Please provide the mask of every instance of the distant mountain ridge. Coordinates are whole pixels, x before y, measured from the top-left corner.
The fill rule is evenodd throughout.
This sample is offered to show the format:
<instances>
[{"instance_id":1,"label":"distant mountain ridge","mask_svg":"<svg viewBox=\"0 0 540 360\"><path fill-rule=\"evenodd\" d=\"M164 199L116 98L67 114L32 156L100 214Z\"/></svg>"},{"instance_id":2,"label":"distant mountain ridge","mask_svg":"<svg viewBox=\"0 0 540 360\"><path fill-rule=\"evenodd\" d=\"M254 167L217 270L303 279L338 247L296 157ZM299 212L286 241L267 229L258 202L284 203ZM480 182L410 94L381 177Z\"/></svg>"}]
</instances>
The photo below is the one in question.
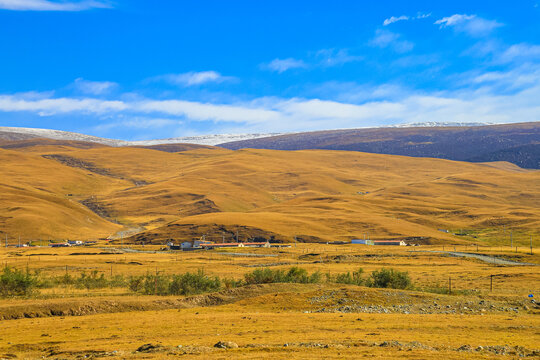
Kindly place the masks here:
<instances>
[{"instance_id":1,"label":"distant mountain ridge","mask_svg":"<svg viewBox=\"0 0 540 360\"><path fill-rule=\"evenodd\" d=\"M72 132L48 129L9 127L0 127L0 139L12 141L17 140L26 140L34 138L44 138L56 140L83 141L97 143L115 147L122 146L146 146L183 143L189 144L208 145L215 145L226 142L248 140L263 137L282 135L284 133L262 133L240 134L216 134L196 136L149 140L131 141L104 138Z\"/></svg>"},{"instance_id":2,"label":"distant mountain ridge","mask_svg":"<svg viewBox=\"0 0 540 360\"><path fill-rule=\"evenodd\" d=\"M284 150L304 150L309 149L342 150L419 157L427 157L476 162L507 161L515 164L523 168L540 169L540 122L477 126L394 127L321 131L292 134L220 144L219 146L234 150L245 148Z\"/></svg>"},{"instance_id":3,"label":"distant mountain ridge","mask_svg":"<svg viewBox=\"0 0 540 360\"><path fill-rule=\"evenodd\" d=\"M43 138L66 141L87 142L115 147L124 146L160 146L176 144L192 144L221 147L234 150L244 148L287 150L322 149L329 150L342 150L419 157L429 157L472 162L507 161L524 168L540 169L540 122L494 125L488 125L481 123L452 123L431 122L423 123L402 124L376 128L349 129L294 133L219 134L151 140L129 141L110 139L64 131L44 129L5 127L0 127L0 142ZM175 147L169 147L165 151L173 151Z\"/></svg>"}]
</instances>

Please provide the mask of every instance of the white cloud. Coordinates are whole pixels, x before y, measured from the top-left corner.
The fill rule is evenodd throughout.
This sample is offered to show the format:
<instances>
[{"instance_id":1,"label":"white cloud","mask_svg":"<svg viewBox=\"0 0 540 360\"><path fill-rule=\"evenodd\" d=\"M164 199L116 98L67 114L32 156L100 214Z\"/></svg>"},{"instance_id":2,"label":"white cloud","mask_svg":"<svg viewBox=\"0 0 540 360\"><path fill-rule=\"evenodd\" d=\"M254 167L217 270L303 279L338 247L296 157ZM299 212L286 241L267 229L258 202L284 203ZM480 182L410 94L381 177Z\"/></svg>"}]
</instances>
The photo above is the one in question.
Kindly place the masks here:
<instances>
[{"instance_id":1,"label":"white cloud","mask_svg":"<svg viewBox=\"0 0 540 360\"><path fill-rule=\"evenodd\" d=\"M109 8L112 6L106 2L87 0L88 1L69 2L63 1L61 2L45 0L0 0L0 9L23 11L81 11L96 8Z\"/></svg>"},{"instance_id":2,"label":"white cloud","mask_svg":"<svg viewBox=\"0 0 540 360\"><path fill-rule=\"evenodd\" d=\"M100 131L107 131L116 128L148 129L155 129L170 126L178 125L182 124L182 121L176 119L160 118L151 118L135 116L134 117L126 116L125 119L105 124L98 125L94 127L95 130ZM119 118L123 118L123 116L119 116Z\"/></svg>"},{"instance_id":3,"label":"white cloud","mask_svg":"<svg viewBox=\"0 0 540 360\"><path fill-rule=\"evenodd\" d=\"M98 95L105 94L109 92L118 86L118 84L114 82L104 81L101 82L97 81L92 81L86 80L82 78L78 78L74 81L74 85L76 89L83 93L93 95Z\"/></svg>"},{"instance_id":4,"label":"white cloud","mask_svg":"<svg viewBox=\"0 0 540 360\"><path fill-rule=\"evenodd\" d=\"M393 23L395 23L401 21L405 21L412 20L423 19L427 18L431 16L431 13L418 13L417 16L413 16L413 17L405 15L404 15L397 17L393 16L384 20L383 25L383 26L387 26Z\"/></svg>"},{"instance_id":5,"label":"white cloud","mask_svg":"<svg viewBox=\"0 0 540 360\"><path fill-rule=\"evenodd\" d=\"M540 45L534 45L523 43L513 45L506 49L497 59L497 61L505 63L514 61L518 60L523 61L529 61L540 60Z\"/></svg>"},{"instance_id":6,"label":"white cloud","mask_svg":"<svg viewBox=\"0 0 540 360\"><path fill-rule=\"evenodd\" d=\"M368 43L372 46L383 48L389 48L393 50L398 53L403 53L411 51L414 47L414 43L406 40L401 40L401 35L385 30L381 29L377 29L376 33L373 39Z\"/></svg>"},{"instance_id":7,"label":"white cloud","mask_svg":"<svg viewBox=\"0 0 540 360\"><path fill-rule=\"evenodd\" d=\"M318 65L324 67L330 67L342 65L346 63L360 61L364 59L364 56L350 55L347 49L322 49L316 52L316 57L320 59Z\"/></svg>"},{"instance_id":8,"label":"white cloud","mask_svg":"<svg viewBox=\"0 0 540 360\"><path fill-rule=\"evenodd\" d=\"M494 20L489 20L476 16L478 15L455 14L454 15L437 20L434 24L440 25L440 28L452 27L459 32L463 32L476 37L488 35L490 33L495 29L504 25Z\"/></svg>"},{"instance_id":9,"label":"white cloud","mask_svg":"<svg viewBox=\"0 0 540 360\"><path fill-rule=\"evenodd\" d=\"M383 25L383 26L387 26L393 23L400 21L408 20L411 18L408 16L403 15L398 17L393 16L389 18L384 20Z\"/></svg>"},{"instance_id":10,"label":"white cloud","mask_svg":"<svg viewBox=\"0 0 540 360\"><path fill-rule=\"evenodd\" d=\"M98 119L113 119L113 125L103 125L111 127L127 127L137 129L148 129L181 126L185 127L188 122L211 122L222 128L230 126L252 132L277 132L366 127L391 124L435 121L448 122L481 122L502 123L540 121L540 65L526 64L509 70L467 74L457 83L462 89L437 91L427 93L389 84L376 87L354 83L336 84L324 94L320 92L312 98L291 98L263 97L248 101L229 103L207 103L177 99L164 100L122 97L125 101L90 98L81 99L69 98L54 98L54 94L37 94L28 93L8 95L0 95L0 112L25 112L40 115L71 115L86 114L93 115ZM334 91L339 94L329 100L328 92Z\"/></svg>"},{"instance_id":11,"label":"white cloud","mask_svg":"<svg viewBox=\"0 0 540 360\"><path fill-rule=\"evenodd\" d=\"M261 67L275 72L282 73L288 70L298 68L305 68L308 66L304 61L292 58L280 59L277 58L267 64L262 64Z\"/></svg>"},{"instance_id":12,"label":"white cloud","mask_svg":"<svg viewBox=\"0 0 540 360\"><path fill-rule=\"evenodd\" d=\"M472 83L484 86L488 85L491 88L495 89L500 93L526 89L540 83L540 65L532 64L525 64L508 71L495 71L478 74L472 76ZM467 79L463 81L471 81L471 79Z\"/></svg>"},{"instance_id":13,"label":"white cloud","mask_svg":"<svg viewBox=\"0 0 540 360\"><path fill-rule=\"evenodd\" d=\"M219 72L213 71L204 71L200 72L190 72L179 74L169 74L157 76L147 80L152 81L164 81L174 85L185 86L185 87L194 86L200 85L208 83L220 83L235 80L235 77L223 76Z\"/></svg>"},{"instance_id":14,"label":"white cloud","mask_svg":"<svg viewBox=\"0 0 540 360\"><path fill-rule=\"evenodd\" d=\"M291 69L296 69L300 68L307 69L325 68L343 65L347 63L360 61L364 59L364 56L355 55L351 55L348 49L339 49L332 48L328 49L322 49L315 52L307 53L307 61L292 58L282 59L274 59L272 62L260 65L260 68L281 73Z\"/></svg>"},{"instance_id":15,"label":"white cloud","mask_svg":"<svg viewBox=\"0 0 540 360\"><path fill-rule=\"evenodd\" d=\"M87 98L88 99L60 98L29 99L22 96L12 95L0 95L0 111L10 112L23 111L35 112L42 116L59 114L77 112L101 114L122 111L127 109L127 105L121 101L113 100L103 100Z\"/></svg>"},{"instance_id":16,"label":"white cloud","mask_svg":"<svg viewBox=\"0 0 540 360\"><path fill-rule=\"evenodd\" d=\"M272 110L261 108L253 108L245 104L239 105L219 104L203 103L190 101L176 100L149 100L132 104L132 109L139 112L150 113L159 113L185 117L193 120L204 121L249 122L264 122L276 120L279 114Z\"/></svg>"}]
</instances>

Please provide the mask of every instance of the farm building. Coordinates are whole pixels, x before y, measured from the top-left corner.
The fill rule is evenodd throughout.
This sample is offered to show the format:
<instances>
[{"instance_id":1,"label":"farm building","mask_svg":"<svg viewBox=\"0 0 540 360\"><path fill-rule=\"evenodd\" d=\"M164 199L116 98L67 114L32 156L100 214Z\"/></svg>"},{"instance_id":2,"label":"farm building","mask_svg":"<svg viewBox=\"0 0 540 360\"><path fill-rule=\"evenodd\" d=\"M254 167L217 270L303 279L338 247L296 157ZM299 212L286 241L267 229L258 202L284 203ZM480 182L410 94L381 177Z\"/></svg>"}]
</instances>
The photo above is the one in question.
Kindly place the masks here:
<instances>
[{"instance_id":1,"label":"farm building","mask_svg":"<svg viewBox=\"0 0 540 360\"><path fill-rule=\"evenodd\" d=\"M72 246L67 243L52 243L51 242L50 247L69 247Z\"/></svg>"},{"instance_id":2,"label":"farm building","mask_svg":"<svg viewBox=\"0 0 540 360\"><path fill-rule=\"evenodd\" d=\"M224 248L243 247L270 247L270 243L256 242L252 242L250 243L221 243L205 244L201 244L202 249Z\"/></svg>"},{"instance_id":3,"label":"farm building","mask_svg":"<svg viewBox=\"0 0 540 360\"><path fill-rule=\"evenodd\" d=\"M372 242L375 245L387 245L402 246L406 246L407 244L402 240L376 240Z\"/></svg>"},{"instance_id":4,"label":"farm building","mask_svg":"<svg viewBox=\"0 0 540 360\"><path fill-rule=\"evenodd\" d=\"M351 244L372 245L387 245L402 246L406 246L407 244L402 240L376 240L356 239L351 240Z\"/></svg>"},{"instance_id":5,"label":"farm building","mask_svg":"<svg viewBox=\"0 0 540 360\"><path fill-rule=\"evenodd\" d=\"M360 239L353 239L352 241L351 239L351 244L355 244L370 245L374 245L373 241L372 240Z\"/></svg>"}]
</instances>

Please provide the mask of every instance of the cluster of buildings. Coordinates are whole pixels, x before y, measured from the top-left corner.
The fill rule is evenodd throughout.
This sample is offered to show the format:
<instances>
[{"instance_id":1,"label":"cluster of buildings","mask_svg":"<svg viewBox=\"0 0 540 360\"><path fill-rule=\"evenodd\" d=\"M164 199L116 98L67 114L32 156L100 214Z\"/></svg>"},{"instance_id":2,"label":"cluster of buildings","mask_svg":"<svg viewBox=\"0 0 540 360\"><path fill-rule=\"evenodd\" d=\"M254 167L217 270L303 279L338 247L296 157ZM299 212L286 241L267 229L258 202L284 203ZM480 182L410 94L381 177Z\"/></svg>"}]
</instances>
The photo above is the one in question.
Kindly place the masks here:
<instances>
[{"instance_id":1,"label":"cluster of buildings","mask_svg":"<svg viewBox=\"0 0 540 360\"><path fill-rule=\"evenodd\" d=\"M89 241L85 242L77 240L68 240L68 241L61 243L52 243L48 246L53 247L63 247L82 246L89 245L97 242L93 241Z\"/></svg>"},{"instance_id":2,"label":"cluster of buildings","mask_svg":"<svg viewBox=\"0 0 540 360\"><path fill-rule=\"evenodd\" d=\"M269 242L245 242L223 243L215 243L207 241L201 240L197 240L192 242L183 242L176 246L173 242L168 242L167 245L170 250L181 250L185 251L198 250L206 250L218 248L254 247L261 248L267 248L275 246L270 244Z\"/></svg>"},{"instance_id":3,"label":"cluster of buildings","mask_svg":"<svg viewBox=\"0 0 540 360\"><path fill-rule=\"evenodd\" d=\"M359 239L354 239L350 242L353 244L370 245L383 245L404 246L408 246L408 245L405 241L401 240L379 240Z\"/></svg>"},{"instance_id":4,"label":"cluster of buildings","mask_svg":"<svg viewBox=\"0 0 540 360\"><path fill-rule=\"evenodd\" d=\"M217 243L201 240L194 241L189 241L183 242L177 245L170 241L167 243L167 247L171 250L193 251L194 250L208 250L220 248L241 248L246 247L259 248L282 247L290 247L290 245L276 244L271 244L268 242L241 242ZM371 245L410 246L404 240L380 240L358 239L352 239L351 244ZM339 242L339 244L346 244L346 242Z\"/></svg>"}]
</instances>

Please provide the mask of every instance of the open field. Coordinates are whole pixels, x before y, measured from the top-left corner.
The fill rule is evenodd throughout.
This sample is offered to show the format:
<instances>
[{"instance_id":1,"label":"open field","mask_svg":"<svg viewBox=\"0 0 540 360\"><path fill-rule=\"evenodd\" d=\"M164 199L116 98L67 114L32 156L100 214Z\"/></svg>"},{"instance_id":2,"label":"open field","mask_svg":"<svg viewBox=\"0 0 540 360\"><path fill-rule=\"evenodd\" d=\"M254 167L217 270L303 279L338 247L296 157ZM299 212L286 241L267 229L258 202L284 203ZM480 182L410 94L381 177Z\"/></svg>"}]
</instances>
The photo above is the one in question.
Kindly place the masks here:
<instances>
[{"instance_id":1,"label":"open field","mask_svg":"<svg viewBox=\"0 0 540 360\"><path fill-rule=\"evenodd\" d=\"M27 298L5 299L0 302L0 357L15 355L20 358L94 358L107 357L130 358L174 358L182 354L187 358L309 358L325 356L329 358L360 357L405 358L514 358L519 355L538 357L540 338L539 308L530 302L527 294L540 292L540 277L537 266L497 266L474 259L459 258L429 251L442 251L442 246L398 247L383 247L343 245L303 244L281 249L230 249L225 251L173 252L161 251L155 246L120 249L106 244L99 244L94 248L60 248L0 249L0 261L10 266L30 270L40 269L42 276L61 276L67 272L73 276L96 270L107 277L119 275L176 274L203 269L209 275L239 279L256 268L287 269L295 264L312 272L334 275L363 268L366 273L385 267L409 272L415 290L379 289L324 281L314 284L266 284L241 286L203 295L173 296L138 295L124 287L89 289L65 286L43 289ZM478 253L536 264L540 264L540 255L497 248L480 247ZM221 349L213 347L219 341L233 341L239 348ZM476 248L461 245L455 250L476 252ZM155 347L137 352L138 347L149 343ZM452 278L452 293L447 295L448 278ZM490 290L490 275L494 275L493 291Z\"/></svg>"},{"instance_id":2,"label":"open field","mask_svg":"<svg viewBox=\"0 0 540 360\"><path fill-rule=\"evenodd\" d=\"M113 148L76 142L31 140L7 144L0 151L2 174L0 181L0 245L7 239L9 247L0 247L0 261L5 279L27 276L33 287L17 295L9 294L0 300L0 358L39 358L64 359L101 358L290 358L356 358L360 357L456 359L538 357L540 353L539 307L528 295L539 295L540 173L504 163L475 164L445 160L334 151L229 150L209 147L183 146ZM214 241L265 239L291 247L253 248L183 252L163 251L166 240L189 241L202 238ZM375 239L401 239L421 246L405 247L326 244L364 237ZM411 283L402 287L380 286L372 279L384 268L407 273ZM96 240L90 247L48 248L49 240L60 241L67 239ZM309 281L283 280L293 266L304 270ZM205 284L172 293L173 285L193 278ZM247 281L264 272L281 276L281 281ZM221 340L225 349L213 346ZM21 242L33 247L14 247ZM490 258L474 258L478 253Z\"/></svg>"}]
</instances>

